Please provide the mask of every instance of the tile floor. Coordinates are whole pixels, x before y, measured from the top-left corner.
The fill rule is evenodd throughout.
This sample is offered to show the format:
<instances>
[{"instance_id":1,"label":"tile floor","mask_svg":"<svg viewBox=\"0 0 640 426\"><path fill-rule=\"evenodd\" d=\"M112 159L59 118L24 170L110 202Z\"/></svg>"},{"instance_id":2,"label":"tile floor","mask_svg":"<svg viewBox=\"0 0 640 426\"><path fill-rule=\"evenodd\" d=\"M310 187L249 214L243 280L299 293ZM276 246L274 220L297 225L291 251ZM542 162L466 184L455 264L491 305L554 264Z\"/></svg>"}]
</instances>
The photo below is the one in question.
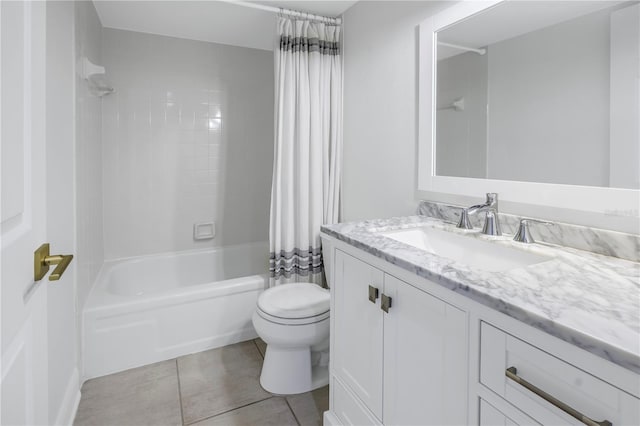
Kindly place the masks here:
<instances>
[{"instance_id":1,"label":"tile floor","mask_svg":"<svg viewBox=\"0 0 640 426\"><path fill-rule=\"evenodd\" d=\"M303 394L284 397L273 395L260 388L259 377L266 344L259 339L254 340L177 358L86 381L82 388L82 396L74 424L78 426L91 425L107 426L176 425L195 425L202 426L219 425L232 426L236 425L313 426L322 424L322 413L328 409L329 402L328 387Z\"/></svg>"}]
</instances>

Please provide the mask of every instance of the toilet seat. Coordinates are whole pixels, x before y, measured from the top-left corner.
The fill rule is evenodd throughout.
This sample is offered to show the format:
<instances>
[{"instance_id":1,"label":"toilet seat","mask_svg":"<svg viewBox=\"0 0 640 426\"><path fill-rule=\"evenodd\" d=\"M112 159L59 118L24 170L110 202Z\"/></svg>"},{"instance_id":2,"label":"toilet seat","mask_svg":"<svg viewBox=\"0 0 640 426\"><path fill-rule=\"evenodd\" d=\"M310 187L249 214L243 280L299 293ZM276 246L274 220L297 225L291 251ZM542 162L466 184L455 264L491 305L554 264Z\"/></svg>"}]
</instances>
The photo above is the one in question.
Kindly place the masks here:
<instances>
[{"instance_id":1,"label":"toilet seat","mask_svg":"<svg viewBox=\"0 0 640 426\"><path fill-rule=\"evenodd\" d=\"M272 322L285 325L295 325L312 324L327 319L329 315L330 295L328 290L324 289L317 285L306 283L292 283L278 286L268 289L260 295L257 305L257 313L266 320Z\"/></svg>"},{"instance_id":2,"label":"toilet seat","mask_svg":"<svg viewBox=\"0 0 640 426\"><path fill-rule=\"evenodd\" d=\"M279 317L271 315L265 312L258 308L256 311L257 315L264 319L268 321L276 324L290 326L301 325L305 325L317 323L328 319L330 315L329 316L329 312L316 316L304 318L300 318L292 319Z\"/></svg>"}]
</instances>

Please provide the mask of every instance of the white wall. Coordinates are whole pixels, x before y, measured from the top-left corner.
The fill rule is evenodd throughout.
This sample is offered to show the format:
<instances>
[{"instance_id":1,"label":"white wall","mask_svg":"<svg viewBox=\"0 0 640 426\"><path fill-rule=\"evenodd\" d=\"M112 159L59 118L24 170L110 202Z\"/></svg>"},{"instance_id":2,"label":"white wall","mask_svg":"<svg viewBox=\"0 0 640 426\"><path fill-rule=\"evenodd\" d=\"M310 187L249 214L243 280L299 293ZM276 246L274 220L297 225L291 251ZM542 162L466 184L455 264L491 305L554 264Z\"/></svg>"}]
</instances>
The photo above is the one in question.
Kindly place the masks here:
<instances>
[{"instance_id":1,"label":"white wall","mask_svg":"<svg viewBox=\"0 0 640 426\"><path fill-rule=\"evenodd\" d=\"M77 296L80 313L104 260L103 238L102 187L102 101L90 93L86 82L76 75L75 80L76 88L76 188L77 250L75 261L77 266ZM102 64L101 34L102 28L97 14L91 1L76 1L75 6L75 43L76 61L83 56L88 57L93 63Z\"/></svg>"},{"instance_id":2,"label":"white wall","mask_svg":"<svg viewBox=\"0 0 640 426\"><path fill-rule=\"evenodd\" d=\"M102 177L102 104L101 99L91 94L86 81L75 75L75 92L76 96L75 115L75 176L76 198L76 249L74 261L77 269L76 298L77 302L77 341L81 342L82 336L81 329L83 308L104 260ZM102 64L102 54L101 39L102 27L92 1L75 1L75 63L84 56L96 64ZM82 363L81 343L77 352L80 366Z\"/></svg>"},{"instance_id":3,"label":"white wall","mask_svg":"<svg viewBox=\"0 0 640 426\"><path fill-rule=\"evenodd\" d=\"M446 2L362 1L349 8L344 15L344 138L341 221L412 214L416 211L415 189L416 185L417 123L417 25L423 20L451 4Z\"/></svg>"},{"instance_id":4,"label":"white wall","mask_svg":"<svg viewBox=\"0 0 640 426\"><path fill-rule=\"evenodd\" d=\"M488 120L488 177L494 179L609 187L609 10L604 10L490 45L488 51L489 103Z\"/></svg>"},{"instance_id":5,"label":"white wall","mask_svg":"<svg viewBox=\"0 0 640 426\"><path fill-rule=\"evenodd\" d=\"M47 21L46 44L47 53L46 94L46 119L47 197L47 240L51 245L52 254L67 254L76 252L74 198L74 26L74 3L69 1L47 2L46 13ZM79 393L79 381L77 365L78 341L76 312L75 281L78 265L76 260L69 266L60 280L54 282L44 281L48 288L47 322L48 340L48 380L49 424L58 424L70 421Z\"/></svg>"},{"instance_id":6,"label":"white wall","mask_svg":"<svg viewBox=\"0 0 640 426\"><path fill-rule=\"evenodd\" d=\"M383 2L358 2L345 13L344 53L345 75L344 108L343 208L341 221L414 214L418 200L424 199L462 205L470 205L484 200L484 194L468 197L452 194L417 191L417 71L418 67L417 26L426 18L453 3L387 1ZM640 232L636 217L632 217L633 212L610 212L602 214L501 201L501 210L505 212L628 232Z\"/></svg>"},{"instance_id":7,"label":"white wall","mask_svg":"<svg viewBox=\"0 0 640 426\"><path fill-rule=\"evenodd\" d=\"M103 98L103 165L105 258L109 259L267 240L273 149L273 52L105 28L103 32L103 56L108 78L117 92ZM193 241L193 223L216 221L217 235L214 240Z\"/></svg>"}]
</instances>

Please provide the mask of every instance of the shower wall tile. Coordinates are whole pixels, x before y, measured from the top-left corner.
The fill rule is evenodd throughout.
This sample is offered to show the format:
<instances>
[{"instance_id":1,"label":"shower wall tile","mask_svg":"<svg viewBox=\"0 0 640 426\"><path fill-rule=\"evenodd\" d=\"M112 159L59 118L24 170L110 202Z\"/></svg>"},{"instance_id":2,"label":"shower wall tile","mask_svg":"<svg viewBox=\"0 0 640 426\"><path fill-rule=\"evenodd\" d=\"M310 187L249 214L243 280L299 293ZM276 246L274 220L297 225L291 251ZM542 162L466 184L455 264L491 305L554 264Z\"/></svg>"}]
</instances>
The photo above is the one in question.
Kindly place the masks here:
<instances>
[{"instance_id":1,"label":"shower wall tile","mask_svg":"<svg viewBox=\"0 0 640 426\"><path fill-rule=\"evenodd\" d=\"M267 240L273 149L273 61L271 52L111 29L103 29L104 62L117 93L103 99L103 157L105 258L109 259ZM193 223L216 221L217 234L215 240L193 241Z\"/></svg>"}]
</instances>

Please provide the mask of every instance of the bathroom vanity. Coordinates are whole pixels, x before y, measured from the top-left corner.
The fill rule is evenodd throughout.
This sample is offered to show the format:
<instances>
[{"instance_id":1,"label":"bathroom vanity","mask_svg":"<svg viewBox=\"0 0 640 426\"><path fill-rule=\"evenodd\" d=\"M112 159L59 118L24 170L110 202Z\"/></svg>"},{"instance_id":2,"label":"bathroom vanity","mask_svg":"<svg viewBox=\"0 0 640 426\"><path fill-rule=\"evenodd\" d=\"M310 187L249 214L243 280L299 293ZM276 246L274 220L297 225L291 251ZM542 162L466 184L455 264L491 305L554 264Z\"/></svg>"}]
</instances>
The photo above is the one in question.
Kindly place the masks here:
<instances>
[{"instance_id":1,"label":"bathroom vanity","mask_svg":"<svg viewBox=\"0 0 640 426\"><path fill-rule=\"evenodd\" d=\"M603 227L631 232L625 234L557 223L546 228L532 224L534 237L547 243L532 243L525 223L510 215L499 214L505 236L499 236L497 197L487 197L487 203L460 210L422 205L418 216L331 225L321 230L332 242L322 250L328 264L332 265L331 322L330 409L325 415L325 424L444 425L582 424L640 425L640 241L637 210L640 203L638 113L637 84L640 4L632 2L488 2L460 2L425 20L419 27L418 126L417 190L433 194L475 197L482 193L499 192L501 199L530 214L594 224L583 217L597 217ZM483 236L477 213L487 210Z\"/></svg>"},{"instance_id":2,"label":"bathroom vanity","mask_svg":"<svg viewBox=\"0 0 640 426\"><path fill-rule=\"evenodd\" d=\"M580 424L603 425L640 425L640 263L550 244L525 244L512 241L511 236L487 237L478 230L460 230L452 223L434 217L414 216L325 226L322 231L332 243L323 249L332 262L331 326L330 409L325 415L325 424L446 425Z\"/></svg>"}]
</instances>

